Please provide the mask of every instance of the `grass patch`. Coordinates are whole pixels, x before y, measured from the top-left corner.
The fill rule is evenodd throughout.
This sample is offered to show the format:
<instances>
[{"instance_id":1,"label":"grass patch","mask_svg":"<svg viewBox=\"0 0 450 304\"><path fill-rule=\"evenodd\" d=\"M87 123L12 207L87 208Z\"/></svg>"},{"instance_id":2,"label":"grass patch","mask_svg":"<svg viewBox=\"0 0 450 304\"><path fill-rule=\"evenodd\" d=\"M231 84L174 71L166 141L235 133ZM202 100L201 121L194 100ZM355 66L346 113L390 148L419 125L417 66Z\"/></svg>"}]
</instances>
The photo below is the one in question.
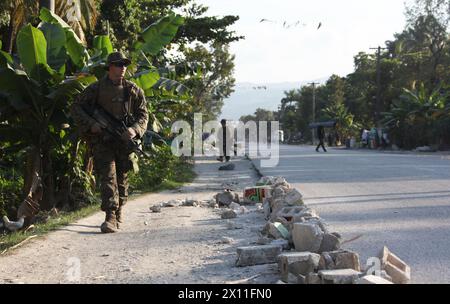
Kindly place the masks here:
<instances>
[{"instance_id":1,"label":"grass patch","mask_svg":"<svg viewBox=\"0 0 450 304\"><path fill-rule=\"evenodd\" d=\"M0 236L0 253L22 242L31 236L41 236L88 216L100 211L100 203L96 203L72 212L61 212L55 217L50 218L47 222L43 223L35 224L34 229L26 232L20 231ZM168 178L164 180L158 185L149 185L146 187L140 187L136 189L131 193L130 198L134 196L141 195L145 193L157 192L165 190L172 190L180 187L185 183L191 182L195 179L196 175L193 169L193 163L179 160L173 167L173 174Z\"/></svg>"},{"instance_id":2,"label":"grass patch","mask_svg":"<svg viewBox=\"0 0 450 304\"><path fill-rule=\"evenodd\" d=\"M8 234L0 237L0 252L3 253L7 249L13 246L18 244L33 235L41 236L57 229L63 226L66 226L71 223L88 216L98 212L100 208L100 204L96 203L88 206L76 211L70 212L61 212L55 217L48 219L48 221L44 223L36 224L35 225L34 229L26 232L21 231Z\"/></svg>"}]
</instances>

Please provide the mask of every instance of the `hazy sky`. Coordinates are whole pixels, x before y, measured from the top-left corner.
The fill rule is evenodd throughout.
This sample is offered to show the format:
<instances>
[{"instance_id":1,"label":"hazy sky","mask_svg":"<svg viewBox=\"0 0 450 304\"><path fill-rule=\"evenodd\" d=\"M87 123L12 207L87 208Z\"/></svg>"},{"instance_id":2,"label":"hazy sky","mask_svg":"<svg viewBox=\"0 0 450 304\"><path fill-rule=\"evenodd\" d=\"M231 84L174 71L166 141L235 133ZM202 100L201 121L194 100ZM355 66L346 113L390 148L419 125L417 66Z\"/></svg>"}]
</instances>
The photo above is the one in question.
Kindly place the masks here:
<instances>
[{"instance_id":1,"label":"hazy sky","mask_svg":"<svg viewBox=\"0 0 450 304\"><path fill-rule=\"evenodd\" d=\"M196 0L209 7L208 14L216 16L231 15L239 15L240 19L231 29L247 38L231 45L231 52L236 55L235 76L238 82L250 82L265 83L310 80L327 77L334 73L343 76L353 71L353 56L362 51L371 52L370 47L383 46L385 41L393 39L393 34L402 31L405 25L404 8L404 0L237 0ZM286 20L286 26L300 22L288 29L282 25ZM273 22L260 22L264 18ZM317 30L320 21L323 25Z\"/></svg>"}]
</instances>

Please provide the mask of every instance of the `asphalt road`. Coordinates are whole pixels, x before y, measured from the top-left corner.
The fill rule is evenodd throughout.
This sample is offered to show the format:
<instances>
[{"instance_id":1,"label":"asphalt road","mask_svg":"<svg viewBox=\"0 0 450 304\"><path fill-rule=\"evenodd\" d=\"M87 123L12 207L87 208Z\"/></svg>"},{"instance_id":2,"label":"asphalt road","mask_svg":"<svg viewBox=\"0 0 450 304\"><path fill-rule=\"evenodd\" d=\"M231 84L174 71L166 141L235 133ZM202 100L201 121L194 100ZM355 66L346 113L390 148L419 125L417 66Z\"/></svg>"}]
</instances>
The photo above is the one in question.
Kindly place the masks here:
<instances>
[{"instance_id":1,"label":"asphalt road","mask_svg":"<svg viewBox=\"0 0 450 304\"><path fill-rule=\"evenodd\" d=\"M259 160L253 159L255 165L263 175L274 176L283 176L304 195L305 203L318 211L320 215L329 225L332 231L340 232L346 240L361 234L361 238L346 245L346 249L354 250L360 254L362 264L365 265L369 257L377 256L384 245L406 262L411 267L412 283L450 283L450 156L445 154L392 153L363 150L350 150L329 148L328 153L316 153L313 146L289 146L281 145L280 150L280 160L278 166L271 168L261 168Z\"/></svg>"}]
</instances>

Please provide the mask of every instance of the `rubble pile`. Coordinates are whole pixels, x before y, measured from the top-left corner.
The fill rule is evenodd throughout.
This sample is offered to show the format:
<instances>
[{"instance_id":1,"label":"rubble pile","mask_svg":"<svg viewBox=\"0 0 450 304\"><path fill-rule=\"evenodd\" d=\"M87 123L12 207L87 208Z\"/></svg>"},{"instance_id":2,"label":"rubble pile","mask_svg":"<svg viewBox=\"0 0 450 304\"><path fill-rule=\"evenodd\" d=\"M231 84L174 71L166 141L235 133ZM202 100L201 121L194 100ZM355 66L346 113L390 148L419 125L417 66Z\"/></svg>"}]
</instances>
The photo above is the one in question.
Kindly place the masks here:
<instances>
[{"instance_id":1,"label":"rubble pile","mask_svg":"<svg viewBox=\"0 0 450 304\"><path fill-rule=\"evenodd\" d=\"M244 189L242 198L236 191L235 187L224 186L224 191L216 194L211 200L198 200L190 199L162 202L149 208L153 212L161 212L161 208L180 207L195 207L212 208L220 210L220 216L226 223L228 229L243 229L243 226L230 220L250 211L244 206L256 205L256 211L263 213L267 222L261 230L255 246L237 247L237 253L236 266L243 267L266 264L278 263L280 274L280 283L304 284L406 284L411 280L409 266L385 247L381 251L379 255L379 269L370 269L366 270L361 267L359 253L341 249L342 237L339 233L330 231L326 223L319 215L317 211L305 205L302 194L294 188L282 177L263 177L257 182L255 187L249 187ZM228 244L232 242L225 238L221 243Z\"/></svg>"},{"instance_id":2,"label":"rubble pile","mask_svg":"<svg viewBox=\"0 0 450 304\"><path fill-rule=\"evenodd\" d=\"M381 269L374 274L362 269L358 253L341 249L342 237L338 232L330 232L324 220L320 218L316 210L310 208L304 204L302 194L294 188L282 177L264 177L253 187L244 189L244 201L251 201L262 204L261 208L268 223L261 229L261 236L257 242L258 246L241 247L237 249L237 255L236 266L247 266L271 263L278 263L280 274L280 283L309 284L403 284L410 282L410 267L384 247L379 256L381 263Z\"/></svg>"}]
</instances>

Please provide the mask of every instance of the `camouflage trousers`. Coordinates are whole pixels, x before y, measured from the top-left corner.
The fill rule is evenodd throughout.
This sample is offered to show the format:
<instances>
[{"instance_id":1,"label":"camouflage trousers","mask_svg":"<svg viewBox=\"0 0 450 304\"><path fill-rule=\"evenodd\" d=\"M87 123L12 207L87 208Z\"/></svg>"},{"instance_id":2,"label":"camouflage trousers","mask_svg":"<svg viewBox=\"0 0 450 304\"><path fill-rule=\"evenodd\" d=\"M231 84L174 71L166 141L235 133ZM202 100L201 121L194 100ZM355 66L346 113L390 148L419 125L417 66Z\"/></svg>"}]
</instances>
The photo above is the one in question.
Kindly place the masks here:
<instances>
[{"instance_id":1,"label":"camouflage trousers","mask_svg":"<svg viewBox=\"0 0 450 304\"><path fill-rule=\"evenodd\" d=\"M112 144L96 143L92 148L94 159L94 169L100 178L101 194L101 198L102 202L101 207L101 211L114 211L126 204L128 196L128 173L132 167L131 161L129 159L129 153L123 148L117 145Z\"/></svg>"}]
</instances>

